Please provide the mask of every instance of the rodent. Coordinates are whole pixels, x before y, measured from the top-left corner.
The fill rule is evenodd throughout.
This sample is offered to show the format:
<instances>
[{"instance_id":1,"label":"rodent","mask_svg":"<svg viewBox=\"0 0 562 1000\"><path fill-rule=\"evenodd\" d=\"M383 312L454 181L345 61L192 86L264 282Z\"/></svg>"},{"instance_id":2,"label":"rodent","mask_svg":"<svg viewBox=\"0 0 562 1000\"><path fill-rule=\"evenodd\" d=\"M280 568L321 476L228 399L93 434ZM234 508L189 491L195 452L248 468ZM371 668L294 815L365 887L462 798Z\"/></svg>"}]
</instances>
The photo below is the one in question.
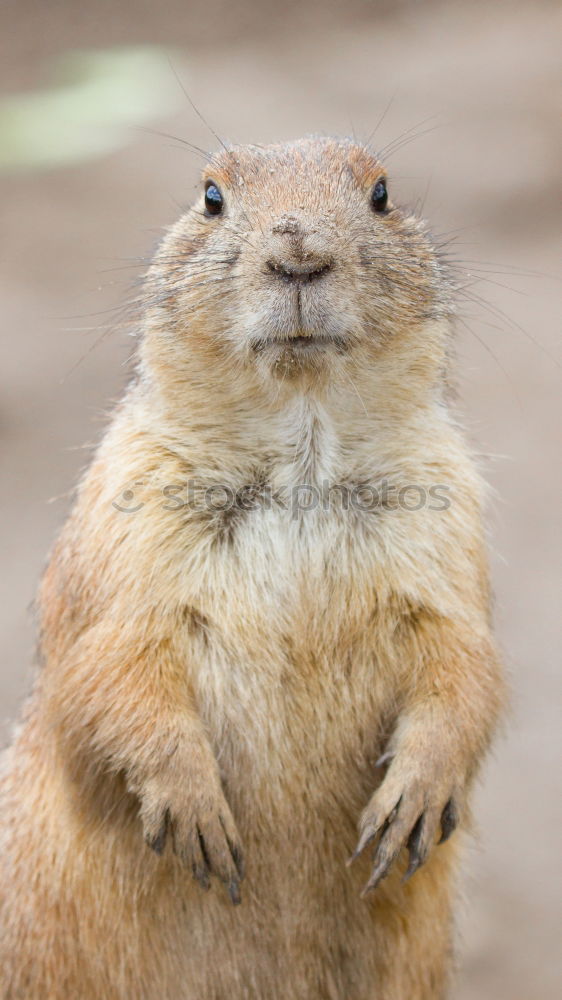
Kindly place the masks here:
<instances>
[{"instance_id":1,"label":"rodent","mask_svg":"<svg viewBox=\"0 0 562 1000\"><path fill-rule=\"evenodd\" d=\"M391 201L385 169L370 150L350 140L310 138L276 145L223 148L206 166L197 202L165 235L146 278L136 372L86 473L42 581L39 597L41 668L12 745L4 752L0 793L2 891L0 996L6 1000L438 1000L449 990L455 882L474 780L500 718L506 687L491 624L481 482L448 401L455 282L422 223Z\"/></svg>"}]
</instances>

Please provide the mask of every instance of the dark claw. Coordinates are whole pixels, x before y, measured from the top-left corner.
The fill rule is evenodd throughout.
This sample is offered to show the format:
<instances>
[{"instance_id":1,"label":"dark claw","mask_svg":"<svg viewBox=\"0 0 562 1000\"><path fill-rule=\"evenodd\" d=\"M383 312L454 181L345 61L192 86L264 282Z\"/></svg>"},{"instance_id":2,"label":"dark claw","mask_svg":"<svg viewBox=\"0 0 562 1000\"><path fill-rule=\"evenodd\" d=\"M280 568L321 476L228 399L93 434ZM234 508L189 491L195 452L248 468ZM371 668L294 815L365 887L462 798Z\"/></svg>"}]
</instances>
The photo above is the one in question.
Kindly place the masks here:
<instances>
[{"instance_id":1,"label":"dark claw","mask_svg":"<svg viewBox=\"0 0 562 1000\"><path fill-rule=\"evenodd\" d=\"M207 892L210 888L210 878L208 869L194 864L192 867L193 876L202 888Z\"/></svg>"},{"instance_id":2,"label":"dark claw","mask_svg":"<svg viewBox=\"0 0 562 1000\"><path fill-rule=\"evenodd\" d=\"M396 857L396 852L382 859L374 869L366 885L361 893L361 897L365 897L370 891L374 890L387 875Z\"/></svg>"},{"instance_id":3,"label":"dark claw","mask_svg":"<svg viewBox=\"0 0 562 1000\"><path fill-rule=\"evenodd\" d=\"M367 846L371 844L378 834L380 828L378 823L373 826L370 824L361 835L359 841L355 850L346 863L349 866L355 861Z\"/></svg>"},{"instance_id":4,"label":"dark claw","mask_svg":"<svg viewBox=\"0 0 562 1000\"><path fill-rule=\"evenodd\" d=\"M193 873L194 877L202 888L206 891L210 889L210 883L209 874L207 870L202 868L199 866L193 865Z\"/></svg>"},{"instance_id":5,"label":"dark claw","mask_svg":"<svg viewBox=\"0 0 562 1000\"><path fill-rule=\"evenodd\" d=\"M459 819L457 807L453 799L451 798L444 807L441 818L441 836L439 843L441 844L448 840L458 825Z\"/></svg>"},{"instance_id":6,"label":"dark claw","mask_svg":"<svg viewBox=\"0 0 562 1000\"><path fill-rule=\"evenodd\" d=\"M212 870L211 864L204 838L198 826L197 829L197 834L204 862L208 872L210 873Z\"/></svg>"},{"instance_id":7,"label":"dark claw","mask_svg":"<svg viewBox=\"0 0 562 1000\"><path fill-rule=\"evenodd\" d=\"M381 825L377 820L374 825L370 822L361 836L354 852L347 862L347 866L350 866L365 849L368 846L372 843L380 832L384 837L384 834L397 815L402 801L402 795L384 822ZM379 844L379 850L382 842L382 838ZM367 830L371 830L370 834Z\"/></svg>"},{"instance_id":8,"label":"dark claw","mask_svg":"<svg viewBox=\"0 0 562 1000\"><path fill-rule=\"evenodd\" d=\"M228 842L232 857L234 861L240 880L244 880L245 868L244 859L241 850L235 845L231 844L229 839Z\"/></svg>"},{"instance_id":9,"label":"dark claw","mask_svg":"<svg viewBox=\"0 0 562 1000\"><path fill-rule=\"evenodd\" d=\"M424 813L422 813L413 828L408 839L407 846L409 853L409 864L403 880L405 883L412 877L420 866L425 862L426 858L425 852L422 851L421 847L423 835L424 819Z\"/></svg>"},{"instance_id":10,"label":"dark claw","mask_svg":"<svg viewBox=\"0 0 562 1000\"><path fill-rule=\"evenodd\" d=\"M239 885L236 880L232 880L229 884L228 889L229 895L232 903L235 907L241 903L241 898Z\"/></svg>"},{"instance_id":11,"label":"dark claw","mask_svg":"<svg viewBox=\"0 0 562 1000\"><path fill-rule=\"evenodd\" d=\"M399 853L402 845L400 843L391 851L389 851L389 839L392 834L391 817L394 818L397 810L395 809L387 821L383 829L383 835L374 853L373 859L374 867L371 875L361 895L363 897L372 890L376 888L381 881L385 878Z\"/></svg>"},{"instance_id":12,"label":"dark claw","mask_svg":"<svg viewBox=\"0 0 562 1000\"><path fill-rule=\"evenodd\" d=\"M158 855L162 855L164 850L168 834L169 820L169 810L166 810L160 829L155 837L147 837L146 842L151 849Z\"/></svg>"},{"instance_id":13,"label":"dark claw","mask_svg":"<svg viewBox=\"0 0 562 1000\"><path fill-rule=\"evenodd\" d=\"M232 842L227 833L221 816L221 823L230 852L240 879L243 880L245 873L245 868L243 854L236 844Z\"/></svg>"}]
</instances>

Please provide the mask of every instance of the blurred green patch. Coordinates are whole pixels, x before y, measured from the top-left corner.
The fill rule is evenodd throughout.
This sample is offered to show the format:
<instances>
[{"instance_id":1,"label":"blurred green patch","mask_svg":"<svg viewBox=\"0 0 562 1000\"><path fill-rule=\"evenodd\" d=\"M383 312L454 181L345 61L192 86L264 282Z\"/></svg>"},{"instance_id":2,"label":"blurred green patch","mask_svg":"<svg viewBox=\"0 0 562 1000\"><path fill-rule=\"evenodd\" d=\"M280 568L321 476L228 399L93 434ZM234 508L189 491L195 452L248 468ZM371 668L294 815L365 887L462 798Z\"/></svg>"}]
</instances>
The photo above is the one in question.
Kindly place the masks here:
<instances>
[{"instance_id":1,"label":"blurred green patch","mask_svg":"<svg viewBox=\"0 0 562 1000\"><path fill-rule=\"evenodd\" d=\"M45 169L79 163L107 154L130 143L134 137L133 127L173 113L186 102L171 65L168 53L156 47L129 47L68 53L56 63L54 86L39 91L10 95L0 100L0 170Z\"/></svg>"}]
</instances>

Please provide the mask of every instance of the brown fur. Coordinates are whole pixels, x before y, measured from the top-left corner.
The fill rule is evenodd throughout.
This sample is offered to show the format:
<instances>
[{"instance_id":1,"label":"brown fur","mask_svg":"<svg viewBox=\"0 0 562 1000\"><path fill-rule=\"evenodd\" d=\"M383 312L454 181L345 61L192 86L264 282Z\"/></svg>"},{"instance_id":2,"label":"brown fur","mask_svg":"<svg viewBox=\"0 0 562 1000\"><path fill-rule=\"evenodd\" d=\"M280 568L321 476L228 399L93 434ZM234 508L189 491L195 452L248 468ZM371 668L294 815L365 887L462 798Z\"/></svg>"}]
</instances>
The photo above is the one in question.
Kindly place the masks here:
<instances>
[{"instance_id":1,"label":"brown fur","mask_svg":"<svg viewBox=\"0 0 562 1000\"><path fill-rule=\"evenodd\" d=\"M445 997L451 969L451 919L460 835L437 847L442 825L467 824L467 799L503 702L502 676L489 626L489 595L480 517L481 485L445 400L452 311L452 284L421 223L398 208L377 216L368 198L383 169L369 151L350 142L313 139L279 146L235 148L217 155L204 174L223 188L225 214L206 218L202 199L167 233L149 273L138 371L78 491L75 507L53 552L40 592L42 668L15 740L4 756L0 806L2 883L0 992L3 1000L430 1000ZM380 486L385 481L394 487L447 485L449 508L405 510L394 494L375 509L348 509L338 499L343 488ZM240 501L229 511L181 501L187 481L230 488ZM290 508L291 490L304 484L333 488L331 503L304 512ZM285 282L267 260L292 268L314 260L332 269L310 283ZM348 866L360 824L361 844L376 843L377 887L359 897L373 865L365 850ZM332 337L326 346L291 348L292 335ZM425 863L410 881L403 882L409 840L411 861Z\"/></svg>"}]
</instances>

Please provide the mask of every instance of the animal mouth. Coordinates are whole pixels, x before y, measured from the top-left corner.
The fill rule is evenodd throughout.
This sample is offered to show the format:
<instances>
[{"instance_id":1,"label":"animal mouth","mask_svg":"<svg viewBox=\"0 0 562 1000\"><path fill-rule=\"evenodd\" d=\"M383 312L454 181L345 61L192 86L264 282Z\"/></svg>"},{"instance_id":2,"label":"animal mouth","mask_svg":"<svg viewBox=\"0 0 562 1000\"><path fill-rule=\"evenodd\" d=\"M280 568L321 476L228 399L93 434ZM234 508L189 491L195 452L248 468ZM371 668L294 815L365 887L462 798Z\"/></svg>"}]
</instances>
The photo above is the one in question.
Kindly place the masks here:
<instances>
[{"instance_id":1,"label":"animal mouth","mask_svg":"<svg viewBox=\"0 0 562 1000\"><path fill-rule=\"evenodd\" d=\"M257 338L252 341L252 349L258 353L271 347L301 354L329 348L333 348L341 352L348 350L348 344L345 338L338 336L332 336L324 334L310 334L308 335L298 335L279 337L269 337Z\"/></svg>"}]
</instances>

